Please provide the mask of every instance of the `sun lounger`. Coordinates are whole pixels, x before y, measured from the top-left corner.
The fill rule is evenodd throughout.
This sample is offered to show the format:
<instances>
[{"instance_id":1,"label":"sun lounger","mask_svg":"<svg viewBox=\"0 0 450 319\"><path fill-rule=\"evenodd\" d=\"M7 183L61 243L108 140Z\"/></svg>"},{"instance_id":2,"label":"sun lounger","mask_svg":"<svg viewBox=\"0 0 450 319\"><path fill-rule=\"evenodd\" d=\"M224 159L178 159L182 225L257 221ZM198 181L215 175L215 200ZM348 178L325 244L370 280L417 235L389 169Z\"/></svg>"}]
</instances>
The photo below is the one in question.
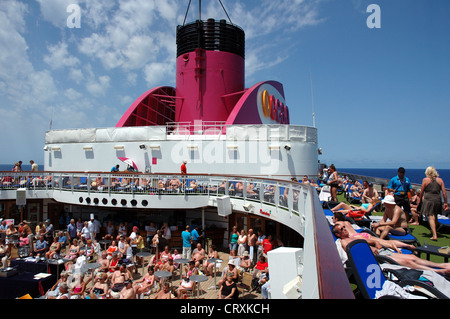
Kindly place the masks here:
<instances>
[{"instance_id":1,"label":"sun lounger","mask_svg":"<svg viewBox=\"0 0 450 319\"><path fill-rule=\"evenodd\" d=\"M441 292L420 279L420 271L413 270L403 267L404 271L400 271L390 270L388 275L386 276L367 242L363 240L357 240L348 244L346 251L351 271L357 285L356 295L360 295L365 299L390 298L427 299L427 298L448 299L446 295ZM406 286L413 287L420 287L420 289L405 289ZM406 279L407 274L409 278L417 275L417 279ZM419 291L426 291L425 295Z\"/></svg>"}]
</instances>

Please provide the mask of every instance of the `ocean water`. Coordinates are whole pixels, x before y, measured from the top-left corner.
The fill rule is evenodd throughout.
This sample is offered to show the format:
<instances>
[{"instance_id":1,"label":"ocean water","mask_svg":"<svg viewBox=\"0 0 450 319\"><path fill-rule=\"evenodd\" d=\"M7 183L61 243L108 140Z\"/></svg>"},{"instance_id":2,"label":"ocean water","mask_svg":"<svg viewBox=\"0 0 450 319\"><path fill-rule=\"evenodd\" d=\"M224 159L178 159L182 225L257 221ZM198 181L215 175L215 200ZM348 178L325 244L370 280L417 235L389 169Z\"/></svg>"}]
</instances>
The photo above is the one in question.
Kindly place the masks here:
<instances>
[{"instance_id":1,"label":"ocean water","mask_svg":"<svg viewBox=\"0 0 450 319\"><path fill-rule=\"evenodd\" d=\"M14 167L14 163L10 164L0 164L0 171L12 171L12 170ZM22 170L25 171L30 171L31 169L31 165L29 164L22 164ZM40 164L38 164L40 170L42 170L44 166Z\"/></svg>"},{"instance_id":2,"label":"ocean water","mask_svg":"<svg viewBox=\"0 0 450 319\"><path fill-rule=\"evenodd\" d=\"M397 168L385 169L381 169L349 168L337 168L340 174L348 173L360 175L380 178L389 179L397 175ZM408 177L413 184L421 184L424 177L426 168L420 169L409 169L405 167L405 176ZM445 186L448 190L450 187L450 169L437 169L439 177L443 179Z\"/></svg>"}]
</instances>

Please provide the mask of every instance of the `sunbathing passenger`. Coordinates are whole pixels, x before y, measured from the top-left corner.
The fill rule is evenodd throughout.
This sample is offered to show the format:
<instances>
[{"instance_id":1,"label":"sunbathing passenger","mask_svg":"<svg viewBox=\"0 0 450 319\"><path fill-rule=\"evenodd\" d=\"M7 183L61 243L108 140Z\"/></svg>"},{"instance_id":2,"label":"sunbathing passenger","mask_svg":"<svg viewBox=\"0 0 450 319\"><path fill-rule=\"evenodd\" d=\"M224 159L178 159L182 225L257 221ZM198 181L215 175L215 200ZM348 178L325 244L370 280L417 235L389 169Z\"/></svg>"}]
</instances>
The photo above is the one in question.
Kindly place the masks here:
<instances>
[{"instance_id":1,"label":"sunbathing passenger","mask_svg":"<svg viewBox=\"0 0 450 319\"><path fill-rule=\"evenodd\" d=\"M333 212L339 211L345 215L346 215L350 212L355 211L363 211L366 213L370 211L373 207L373 205L371 204L362 204L361 206L351 205L341 202L336 206L331 209L332 213Z\"/></svg>"},{"instance_id":2,"label":"sunbathing passenger","mask_svg":"<svg viewBox=\"0 0 450 319\"><path fill-rule=\"evenodd\" d=\"M134 285L133 286L135 290L137 295L141 295L140 294L149 292L153 287L155 282L154 267L150 266L146 275L144 276L139 280L135 281Z\"/></svg>"},{"instance_id":3,"label":"sunbathing passenger","mask_svg":"<svg viewBox=\"0 0 450 319\"><path fill-rule=\"evenodd\" d=\"M361 184L357 179L354 184L350 187L351 195L352 197L356 197L357 198L361 197L362 193L362 186Z\"/></svg>"},{"instance_id":4,"label":"sunbathing passenger","mask_svg":"<svg viewBox=\"0 0 450 319\"><path fill-rule=\"evenodd\" d=\"M368 233L364 232L359 233L355 231L351 224L347 221L337 221L331 230L335 233L336 237L341 239L341 243L344 249L345 249L349 242L355 239L365 239L369 244L374 246L376 249L389 248L394 250L399 253L401 253L400 247L405 249L414 250L415 246L396 240L386 240L373 236Z\"/></svg>"},{"instance_id":5,"label":"sunbathing passenger","mask_svg":"<svg viewBox=\"0 0 450 319\"><path fill-rule=\"evenodd\" d=\"M187 187L193 190L197 190L198 189L198 185L195 180L191 180L189 184L189 187Z\"/></svg>"},{"instance_id":6,"label":"sunbathing passenger","mask_svg":"<svg viewBox=\"0 0 450 319\"><path fill-rule=\"evenodd\" d=\"M181 180L177 179L173 179L169 181L169 184L167 188L169 190L175 190L179 189L182 185L182 184Z\"/></svg>"},{"instance_id":7,"label":"sunbathing passenger","mask_svg":"<svg viewBox=\"0 0 450 319\"><path fill-rule=\"evenodd\" d=\"M393 195L389 195L384 198L382 202L385 206L385 210L382 218L380 222L372 223L372 227L375 233L381 238L385 238L388 234L397 235L403 235L407 234L408 225L407 220L406 214L398 204L397 206Z\"/></svg>"},{"instance_id":8,"label":"sunbathing passenger","mask_svg":"<svg viewBox=\"0 0 450 319\"><path fill-rule=\"evenodd\" d=\"M161 190L165 189L166 185L166 182L164 180L160 179L158 182L158 189L162 189Z\"/></svg>"},{"instance_id":9,"label":"sunbathing passenger","mask_svg":"<svg viewBox=\"0 0 450 319\"><path fill-rule=\"evenodd\" d=\"M377 190L373 188L373 184L372 183L368 183L368 186L364 191L362 195L362 202L365 203L371 203L373 204L378 201L379 196Z\"/></svg>"},{"instance_id":10,"label":"sunbathing passenger","mask_svg":"<svg viewBox=\"0 0 450 319\"><path fill-rule=\"evenodd\" d=\"M255 195L259 194L254 190L256 190L255 185L253 183L249 183L246 189L247 193L248 196Z\"/></svg>"},{"instance_id":11,"label":"sunbathing passenger","mask_svg":"<svg viewBox=\"0 0 450 319\"><path fill-rule=\"evenodd\" d=\"M393 252L388 254L384 253L385 257L387 255L393 260L402 266L408 267L414 269L427 270L431 270L443 275L450 275L450 263L437 263L422 259L413 254L407 254L395 253ZM364 237L350 237L346 226L341 225L337 225L332 229L335 236L340 239L340 245L344 251L349 243L355 240L364 240L368 243L372 250L375 256L379 254L379 250L375 247L377 241L373 241L374 237L370 236L369 238Z\"/></svg>"},{"instance_id":12,"label":"sunbathing passenger","mask_svg":"<svg viewBox=\"0 0 450 319\"><path fill-rule=\"evenodd\" d=\"M242 194L243 192L244 186L242 182L240 181L238 181L235 185L236 194L237 193Z\"/></svg>"}]
</instances>

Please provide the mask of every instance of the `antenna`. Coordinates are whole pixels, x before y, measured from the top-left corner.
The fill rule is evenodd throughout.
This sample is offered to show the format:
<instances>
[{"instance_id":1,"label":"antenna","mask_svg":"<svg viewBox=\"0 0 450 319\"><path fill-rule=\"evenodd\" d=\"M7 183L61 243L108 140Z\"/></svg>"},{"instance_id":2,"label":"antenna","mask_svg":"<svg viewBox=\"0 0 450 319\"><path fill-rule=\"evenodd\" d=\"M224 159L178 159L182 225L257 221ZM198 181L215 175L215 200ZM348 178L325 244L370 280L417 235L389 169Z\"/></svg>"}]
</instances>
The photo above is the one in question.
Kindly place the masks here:
<instances>
[{"instance_id":1,"label":"antenna","mask_svg":"<svg viewBox=\"0 0 450 319\"><path fill-rule=\"evenodd\" d=\"M311 88L312 104L312 111L313 121L313 125L314 129L316 127L315 118L314 101L314 93L313 91L312 76L310 71L310 84Z\"/></svg>"},{"instance_id":2,"label":"antenna","mask_svg":"<svg viewBox=\"0 0 450 319\"><path fill-rule=\"evenodd\" d=\"M52 106L51 118L50 119L49 126L49 130L53 129L52 128L53 113L53 108Z\"/></svg>"},{"instance_id":3,"label":"antenna","mask_svg":"<svg viewBox=\"0 0 450 319\"><path fill-rule=\"evenodd\" d=\"M227 17L231 24L233 25L233 24L230 17L229 17L228 13L225 8L221 0L219 0L219 2ZM183 27L185 24L186 20L189 10L191 3L192 0L189 0L189 1L185 15L183 23ZM201 9L202 7L201 0L199 0L199 21L201 21Z\"/></svg>"}]
</instances>

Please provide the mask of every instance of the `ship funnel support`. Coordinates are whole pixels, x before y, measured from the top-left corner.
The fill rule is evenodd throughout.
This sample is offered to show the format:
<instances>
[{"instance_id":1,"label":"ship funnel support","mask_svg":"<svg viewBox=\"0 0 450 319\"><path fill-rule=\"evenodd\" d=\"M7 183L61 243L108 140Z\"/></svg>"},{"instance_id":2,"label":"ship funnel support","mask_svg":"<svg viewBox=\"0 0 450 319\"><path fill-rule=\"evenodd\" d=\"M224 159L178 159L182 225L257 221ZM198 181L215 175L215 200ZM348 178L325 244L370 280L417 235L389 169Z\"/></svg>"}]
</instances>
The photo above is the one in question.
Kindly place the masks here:
<instances>
[{"instance_id":1,"label":"ship funnel support","mask_svg":"<svg viewBox=\"0 0 450 319\"><path fill-rule=\"evenodd\" d=\"M188 122L192 124L197 121L225 122L234 106L232 95L242 92L245 87L245 34L242 29L223 20L208 19L207 21L198 20L189 24L177 27L177 59L176 92L177 96L175 122Z\"/></svg>"}]
</instances>

